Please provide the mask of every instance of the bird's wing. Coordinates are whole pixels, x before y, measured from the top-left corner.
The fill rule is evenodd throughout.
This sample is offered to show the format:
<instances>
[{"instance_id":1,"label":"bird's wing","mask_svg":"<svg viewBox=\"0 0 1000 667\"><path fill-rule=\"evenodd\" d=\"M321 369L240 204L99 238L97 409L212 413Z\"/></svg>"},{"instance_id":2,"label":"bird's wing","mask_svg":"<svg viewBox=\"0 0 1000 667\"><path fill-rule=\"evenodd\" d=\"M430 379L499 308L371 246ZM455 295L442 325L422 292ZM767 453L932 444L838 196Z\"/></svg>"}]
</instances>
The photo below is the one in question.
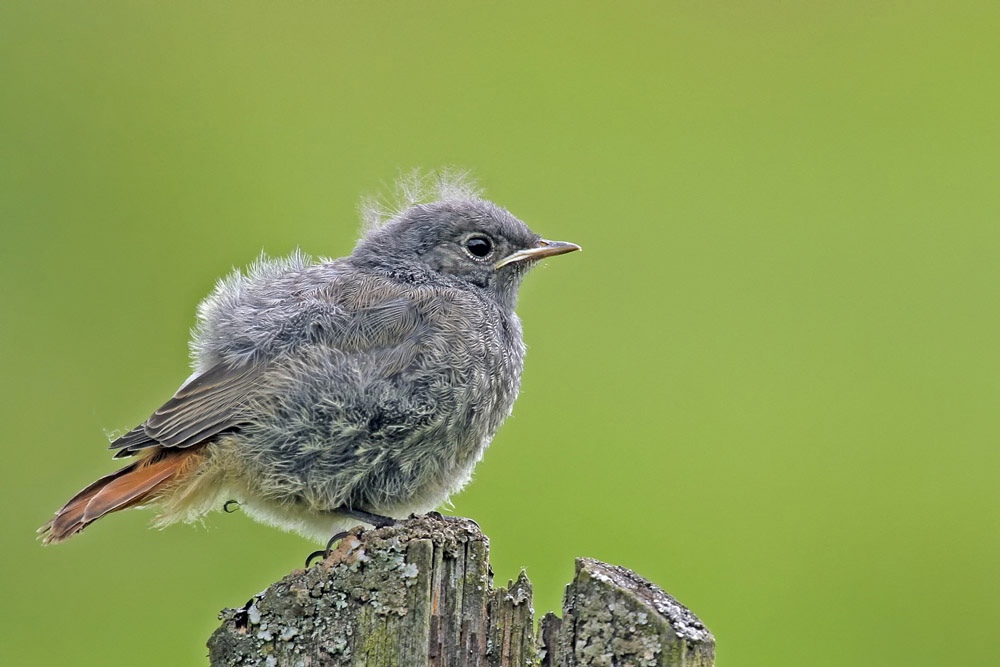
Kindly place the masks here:
<instances>
[{"instance_id":1,"label":"bird's wing","mask_svg":"<svg viewBox=\"0 0 1000 667\"><path fill-rule=\"evenodd\" d=\"M396 373L413 361L417 336L426 326L412 297L413 288L364 277L343 275L333 277L319 290L301 297L296 312L272 319L275 329L294 327L309 333L299 342L304 347L321 342L321 348L343 352L337 358L340 364L347 358L372 357L385 374ZM115 440L109 448L118 450L114 458L126 457L151 447L180 448L198 445L223 432L234 430L251 419L249 399L262 393L261 380L270 363L262 361L235 365L221 362L183 385L171 399L158 409L142 424ZM274 360L278 356L272 351L270 358Z\"/></svg>"},{"instance_id":2,"label":"bird's wing","mask_svg":"<svg viewBox=\"0 0 1000 667\"><path fill-rule=\"evenodd\" d=\"M114 458L130 456L143 449L156 446L171 448L182 448L201 443L215 435L234 428L247 420L243 409L259 381L264 368L263 364L247 364L233 367L221 362L182 386L173 397L151 415L144 423L115 440L109 448L119 450Z\"/></svg>"}]
</instances>

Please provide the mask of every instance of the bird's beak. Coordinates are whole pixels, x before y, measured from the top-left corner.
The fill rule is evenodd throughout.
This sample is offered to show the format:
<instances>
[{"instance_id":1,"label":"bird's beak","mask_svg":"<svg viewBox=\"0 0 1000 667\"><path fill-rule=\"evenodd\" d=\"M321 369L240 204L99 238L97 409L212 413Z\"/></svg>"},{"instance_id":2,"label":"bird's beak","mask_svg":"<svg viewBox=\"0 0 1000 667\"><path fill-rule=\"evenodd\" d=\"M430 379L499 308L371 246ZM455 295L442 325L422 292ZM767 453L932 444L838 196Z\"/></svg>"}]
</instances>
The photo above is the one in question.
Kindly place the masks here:
<instances>
[{"instance_id":1,"label":"bird's beak","mask_svg":"<svg viewBox=\"0 0 1000 667\"><path fill-rule=\"evenodd\" d=\"M495 264L495 269L499 269L509 264L523 261L540 259L546 257L568 253L574 251L581 250L580 246L570 242L552 241L540 239L534 247L517 251L503 258Z\"/></svg>"}]
</instances>

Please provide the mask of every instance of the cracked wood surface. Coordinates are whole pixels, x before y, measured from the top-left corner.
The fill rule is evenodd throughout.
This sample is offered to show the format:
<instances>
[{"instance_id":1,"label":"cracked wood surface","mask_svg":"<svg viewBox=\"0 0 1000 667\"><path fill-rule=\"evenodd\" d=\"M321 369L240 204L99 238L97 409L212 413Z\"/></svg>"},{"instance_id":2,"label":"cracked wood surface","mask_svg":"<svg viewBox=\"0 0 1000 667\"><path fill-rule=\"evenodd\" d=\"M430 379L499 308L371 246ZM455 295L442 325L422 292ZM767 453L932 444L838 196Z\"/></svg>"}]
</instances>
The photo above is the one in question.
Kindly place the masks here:
<instances>
[{"instance_id":1,"label":"cracked wood surface","mask_svg":"<svg viewBox=\"0 0 1000 667\"><path fill-rule=\"evenodd\" d=\"M225 609L221 615L223 622L208 641L211 664L216 667L244 665L304 667L321 665L499 667L530 665L573 667L581 665L709 667L714 664L714 637L695 615L662 590L628 570L589 559L578 559L575 579L567 588L562 619L547 613L535 635L531 584L524 572L506 587L493 588L488 540L472 521L427 515L374 531L353 530L327 559L308 569L294 571L237 609Z\"/></svg>"}]
</instances>

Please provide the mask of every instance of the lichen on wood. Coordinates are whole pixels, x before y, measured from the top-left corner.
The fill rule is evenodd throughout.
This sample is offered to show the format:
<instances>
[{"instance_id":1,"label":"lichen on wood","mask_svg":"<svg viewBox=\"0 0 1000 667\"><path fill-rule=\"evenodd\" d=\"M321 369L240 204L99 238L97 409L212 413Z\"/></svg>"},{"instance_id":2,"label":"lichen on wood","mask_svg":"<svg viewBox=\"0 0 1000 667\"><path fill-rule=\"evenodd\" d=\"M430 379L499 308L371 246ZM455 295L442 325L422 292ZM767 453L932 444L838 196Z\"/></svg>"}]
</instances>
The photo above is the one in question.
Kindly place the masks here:
<instances>
[{"instance_id":1,"label":"lichen on wood","mask_svg":"<svg viewBox=\"0 0 1000 667\"><path fill-rule=\"evenodd\" d=\"M629 571L588 559L578 559L576 579L567 588L563 620L548 613L535 634L531 584L524 571L506 587L493 588L488 538L469 520L427 515L376 530L353 530L330 556L312 568L294 571L240 608L223 610L221 626L208 641L212 666L249 665L302 667L322 665L498 667L537 665L572 667L579 665L663 665L710 666L714 657L714 637L689 610L658 588Z\"/></svg>"},{"instance_id":2,"label":"lichen on wood","mask_svg":"<svg viewBox=\"0 0 1000 667\"><path fill-rule=\"evenodd\" d=\"M570 666L585 665L608 667L625 664L644 667L683 665L687 667L711 667L714 663L714 636L694 614L666 592L629 570L587 558L579 558L576 562L576 577L567 588L564 600L564 614L555 631L550 627L547 646L557 655L556 661L545 664ZM542 634L544 641L546 628L543 621Z\"/></svg>"}]
</instances>

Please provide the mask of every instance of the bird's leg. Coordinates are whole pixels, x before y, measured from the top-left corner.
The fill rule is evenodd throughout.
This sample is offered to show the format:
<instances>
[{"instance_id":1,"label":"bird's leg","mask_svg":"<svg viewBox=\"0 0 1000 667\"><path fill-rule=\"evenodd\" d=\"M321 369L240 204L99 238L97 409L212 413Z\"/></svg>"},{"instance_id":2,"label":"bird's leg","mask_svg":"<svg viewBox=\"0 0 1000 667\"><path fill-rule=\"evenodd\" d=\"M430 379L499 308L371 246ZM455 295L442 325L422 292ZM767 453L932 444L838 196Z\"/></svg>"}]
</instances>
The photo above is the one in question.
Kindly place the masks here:
<instances>
[{"instance_id":1,"label":"bird's leg","mask_svg":"<svg viewBox=\"0 0 1000 667\"><path fill-rule=\"evenodd\" d=\"M345 531L341 531L332 536L326 545L325 549L312 552L307 557L305 563L305 568L309 568L312 560L318 557L327 558L331 553L334 543L348 536L349 533Z\"/></svg>"},{"instance_id":2,"label":"bird's leg","mask_svg":"<svg viewBox=\"0 0 1000 667\"><path fill-rule=\"evenodd\" d=\"M341 506L331 511L331 513L342 515L355 519L379 528L391 526L396 524L397 520L390 517L384 516L345 506Z\"/></svg>"}]
</instances>

